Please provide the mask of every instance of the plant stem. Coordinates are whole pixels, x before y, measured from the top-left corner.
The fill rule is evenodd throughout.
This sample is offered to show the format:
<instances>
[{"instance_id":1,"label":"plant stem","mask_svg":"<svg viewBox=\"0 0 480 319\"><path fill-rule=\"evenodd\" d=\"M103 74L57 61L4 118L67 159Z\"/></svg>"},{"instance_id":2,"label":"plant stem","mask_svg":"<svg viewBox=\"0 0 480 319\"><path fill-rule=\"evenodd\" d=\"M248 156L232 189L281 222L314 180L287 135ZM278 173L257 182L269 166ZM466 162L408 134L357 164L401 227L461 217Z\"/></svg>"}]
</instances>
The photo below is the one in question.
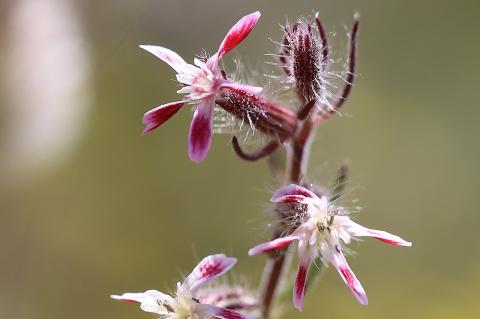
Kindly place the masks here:
<instances>
[{"instance_id":1,"label":"plant stem","mask_svg":"<svg viewBox=\"0 0 480 319\"><path fill-rule=\"evenodd\" d=\"M309 117L299 128L293 139L287 154L287 178L286 183L290 183L301 184L306 170L308 159L309 149L315 125ZM263 274L262 283L260 289L260 303L262 311L262 316L264 319L269 318L271 307L278 287L285 270L286 266L289 262L286 249L281 249L278 254L270 256L265 265ZM288 230L283 226L279 226L274 234L274 238L278 238L281 234L285 235Z\"/></svg>"}]
</instances>

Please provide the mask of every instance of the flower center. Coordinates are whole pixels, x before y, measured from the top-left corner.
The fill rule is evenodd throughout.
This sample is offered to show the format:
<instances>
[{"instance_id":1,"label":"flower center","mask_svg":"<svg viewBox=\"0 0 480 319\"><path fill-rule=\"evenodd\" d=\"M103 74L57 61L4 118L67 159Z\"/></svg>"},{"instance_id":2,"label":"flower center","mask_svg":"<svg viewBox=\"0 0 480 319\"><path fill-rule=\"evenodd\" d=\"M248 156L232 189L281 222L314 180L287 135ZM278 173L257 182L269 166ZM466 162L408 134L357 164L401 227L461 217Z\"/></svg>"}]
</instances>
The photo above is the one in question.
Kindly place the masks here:
<instances>
[{"instance_id":1,"label":"flower center","mask_svg":"<svg viewBox=\"0 0 480 319\"><path fill-rule=\"evenodd\" d=\"M209 74L204 73L196 77L191 85L194 90L195 93L200 93L198 94L207 93L212 93L213 95L214 84L214 80L213 75L209 75Z\"/></svg>"},{"instance_id":2,"label":"flower center","mask_svg":"<svg viewBox=\"0 0 480 319\"><path fill-rule=\"evenodd\" d=\"M192 318L193 316L195 307L198 302L194 299L192 297L190 293L181 288L177 290L177 292L175 310L175 318L178 319L183 319Z\"/></svg>"}]
</instances>

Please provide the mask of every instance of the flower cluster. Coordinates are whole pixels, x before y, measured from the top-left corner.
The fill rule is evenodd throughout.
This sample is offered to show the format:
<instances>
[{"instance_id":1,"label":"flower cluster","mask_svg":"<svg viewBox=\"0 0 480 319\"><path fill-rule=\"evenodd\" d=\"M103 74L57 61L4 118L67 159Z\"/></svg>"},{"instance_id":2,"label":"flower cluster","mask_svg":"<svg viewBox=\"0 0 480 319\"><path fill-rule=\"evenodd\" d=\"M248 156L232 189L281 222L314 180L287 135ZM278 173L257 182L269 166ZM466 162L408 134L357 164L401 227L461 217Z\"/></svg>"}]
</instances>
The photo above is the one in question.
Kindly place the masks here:
<instances>
[{"instance_id":1,"label":"flower cluster","mask_svg":"<svg viewBox=\"0 0 480 319\"><path fill-rule=\"evenodd\" d=\"M269 156L269 165L282 186L271 197L279 226L274 229L274 239L256 246L248 251L249 256L275 251L282 252L278 254L270 254L259 291L252 293L240 285L205 285L231 269L237 260L221 254L205 257L182 282L177 284L176 294L170 295L154 290L148 290L142 293L125 293L121 295L111 295L113 299L139 303L142 310L157 314L161 318L184 319L221 318L225 319L268 318L285 265L289 259L284 257L291 252L287 248L296 244L298 256L298 268L293 287L293 304L298 310L302 309L306 292L309 270L316 259L320 258L324 264L333 266L361 304L367 304L368 300L364 289L346 261L347 244L360 237L371 237L392 245L411 246L410 242L384 231L366 228L353 221L345 209L334 204L336 199L341 196L342 184L346 177L346 167L342 167L333 195L327 196L328 192L316 186L305 187L306 169L312 136L319 125L338 112L350 94L355 74L358 29L359 23L357 14L350 35L350 48L343 88L333 95L328 87L329 61L330 49L326 32L316 14L314 20L300 19L294 24L285 26L283 40L280 44L279 65L292 85L297 106L291 107L265 95L262 88L232 81L219 64L222 58L248 36L261 17L258 11L242 17L228 32L215 54L205 59L195 58L193 64L188 64L177 53L160 46L142 45L141 47L161 59L175 70L177 81L183 86L177 93L184 94L184 98L178 101L164 104L147 112L142 119L145 125L144 134L157 128L170 118L186 104L196 105L188 136L188 153L192 161L198 162L205 159L210 148L213 130L212 125L214 108L218 107L241 121L245 121L268 137L268 142L258 151L248 153L241 148L236 137L232 137L232 148L241 159L253 161ZM285 158L284 168L279 158Z\"/></svg>"}]
</instances>

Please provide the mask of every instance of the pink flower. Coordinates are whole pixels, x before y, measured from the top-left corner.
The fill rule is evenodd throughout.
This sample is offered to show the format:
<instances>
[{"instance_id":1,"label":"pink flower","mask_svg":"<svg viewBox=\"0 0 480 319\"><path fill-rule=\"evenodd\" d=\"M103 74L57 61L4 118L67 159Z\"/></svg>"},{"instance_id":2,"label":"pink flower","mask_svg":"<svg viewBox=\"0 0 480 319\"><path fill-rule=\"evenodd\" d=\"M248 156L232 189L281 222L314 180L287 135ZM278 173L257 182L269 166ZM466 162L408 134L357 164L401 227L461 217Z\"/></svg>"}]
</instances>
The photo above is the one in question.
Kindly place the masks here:
<instances>
[{"instance_id":1,"label":"pink flower","mask_svg":"<svg viewBox=\"0 0 480 319\"><path fill-rule=\"evenodd\" d=\"M143 121L145 125L144 134L153 130L169 119L186 103L193 103L197 104L190 127L188 141L188 152L192 161L199 162L205 159L211 145L213 112L216 96L223 87L253 93L259 93L262 89L258 87L253 87L236 84L225 79L218 67L219 61L231 50L247 37L256 24L260 16L260 12L254 12L240 19L229 31L219 47L218 51L205 62L195 58L194 65L186 63L179 55L171 50L158 46L144 45L140 46L171 66L177 73L176 80L185 86L177 92L185 95L183 100L162 105L147 112L144 116Z\"/></svg>"},{"instance_id":2,"label":"pink flower","mask_svg":"<svg viewBox=\"0 0 480 319\"><path fill-rule=\"evenodd\" d=\"M293 292L293 301L296 308L301 310L303 304L307 278L309 268L312 262L319 254L324 262L332 264L360 303L366 305L368 301L366 294L361 284L350 268L342 252L342 244L348 244L357 237L369 236L393 245L406 246L413 245L399 237L383 231L366 228L352 221L344 211L330 206L326 197L320 197L304 187L292 184L275 192L271 200L275 203L281 203L300 204L305 208L306 216L291 234L259 245L249 250L249 255L254 255L285 247L294 241L298 241L299 266Z\"/></svg>"},{"instance_id":3,"label":"pink flower","mask_svg":"<svg viewBox=\"0 0 480 319\"><path fill-rule=\"evenodd\" d=\"M129 302L135 302L140 303L140 308L144 311L158 314L162 318L176 318L180 319L193 318L212 318L210 317L225 319L243 319L245 316L235 311L229 309L217 307L209 304L203 304L198 301L196 294L197 289L212 280L226 272L232 268L236 262L236 258L229 258L222 254L207 256L198 264L182 283L177 283L177 291L174 297L155 290L148 290L142 293L125 293L121 295L112 295L112 299Z\"/></svg>"}]
</instances>

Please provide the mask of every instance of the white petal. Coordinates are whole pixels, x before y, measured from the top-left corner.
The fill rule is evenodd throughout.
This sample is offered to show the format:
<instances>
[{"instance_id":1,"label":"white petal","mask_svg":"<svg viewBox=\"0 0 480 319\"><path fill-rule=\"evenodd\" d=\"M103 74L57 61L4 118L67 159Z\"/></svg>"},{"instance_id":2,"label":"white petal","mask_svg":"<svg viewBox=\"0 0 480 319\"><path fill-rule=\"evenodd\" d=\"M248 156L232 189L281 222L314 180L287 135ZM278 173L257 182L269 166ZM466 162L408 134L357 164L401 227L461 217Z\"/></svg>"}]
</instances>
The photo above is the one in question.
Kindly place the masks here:
<instances>
[{"instance_id":1,"label":"white petal","mask_svg":"<svg viewBox=\"0 0 480 319\"><path fill-rule=\"evenodd\" d=\"M212 75L213 74L211 69L208 67L206 63L197 58L194 58L194 64L207 74L210 75Z\"/></svg>"},{"instance_id":2,"label":"white petal","mask_svg":"<svg viewBox=\"0 0 480 319\"><path fill-rule=\"evenodd\" d=\"M179 91L178 89L177 93L182 94L189 94L193 92L194 92L194 88L191 86L186 86L182 87Z\"/></svg>"},{"instance_id":3,"label":"white petal","mask_svg":"<svg viewBox=\"0 0 480 319\"><path fill-rule=\"evenodd\" d=\"M271 241L260 244L256 246L249 250L248 254L251 256L256 255L261 253L265 253L270 251L282 248L288 245L295 240L299 240L299 237L294 235L290 235L292 236L287 236L275 239Z\"/></svg>"},{"instance_id":4,"label":"white petal","mask_svg":"<svg viewBox=\"0 0 480 319\"><path fill-rule=\"evenodd\" d=\"M348 230L353 236L357 236L361 237L363 236L368 237L372 237L383 242L393 245L404 246L411 247L412 243L405 240L400 237L381 230L370 229L360 225L350 220L347 225Z\"/></svg>"},{"instance_id":5,"label":"white petal","mask_svg":"<svg viewBox=\"0 0 480 319\"><path fill-rule=\"evenodd\" d=\"M147 51L156 56L169 65L178 73L183 73L186 69L188 64L175 52L169 49L160 46L146 45L140 45L139 47Z\"/></svg>"},{"instance_id":6,"label":"white petal","mask_svg":"<svg viewBox=\"0 0 480 319\"><path fill-rule=\"evenodd\" d=\"M190 85L194 82L195 78L195 76L190 74L182 73L178 73L176 76L177 81L181 83L186 85Z\"/></svg>"},{"instance_id":7,"label":"white petal","mask_svg":"<svg viewBox=\"0 0 480 319\"><path fill-rule=\"evenodd\" d=\"M340 250L336 250L331 252L331 256L330 263L335 267L342 278L359 302L363 305L368 305L368 299L364 290L361 284L353 272L350 268L343 254Z\"/></svg>"},{"instance_id":8,"label":"white petal","mask_svg":"<svg viewBox=\"0 0 480 319\"><path fill-rule=\"evenodd\" d=\"M223 254L217 254L215 255L207 256L195 267L190 275L184 280L183 286L187 289L191 291L223 274L232 268L235 264L237 260L236 258L227 257Z\"/></svg>"},{"instance_id":9,"label":"white petal","mask_svg":"<svg viewBox=\"0 0 480 319\"><path fill-rule=\"evenodd\" d=\"M309 269L314 256L306 241L301 241L298 248L299 252L299 264L296 276L293 292L293 301L295 308L301 311L303 306L306 289L308 274Z\"/></svg>"},{"instance_id":10,"label":"white petal","mask_svg":"<svg viewBox=\"0 0 480 319\"><path fill-rule=\"evenodd\" d=\"M156 290L149 290L142 293L125 293L121 295L111 295L112 299L128 302L136 302L140 303L140 307L143 311L157 314L164 315L168 314L168 309L163 305L167 305L167 307L172 307L176 301L171 296L167 295Z\"/></svg>"}]
</instances>

